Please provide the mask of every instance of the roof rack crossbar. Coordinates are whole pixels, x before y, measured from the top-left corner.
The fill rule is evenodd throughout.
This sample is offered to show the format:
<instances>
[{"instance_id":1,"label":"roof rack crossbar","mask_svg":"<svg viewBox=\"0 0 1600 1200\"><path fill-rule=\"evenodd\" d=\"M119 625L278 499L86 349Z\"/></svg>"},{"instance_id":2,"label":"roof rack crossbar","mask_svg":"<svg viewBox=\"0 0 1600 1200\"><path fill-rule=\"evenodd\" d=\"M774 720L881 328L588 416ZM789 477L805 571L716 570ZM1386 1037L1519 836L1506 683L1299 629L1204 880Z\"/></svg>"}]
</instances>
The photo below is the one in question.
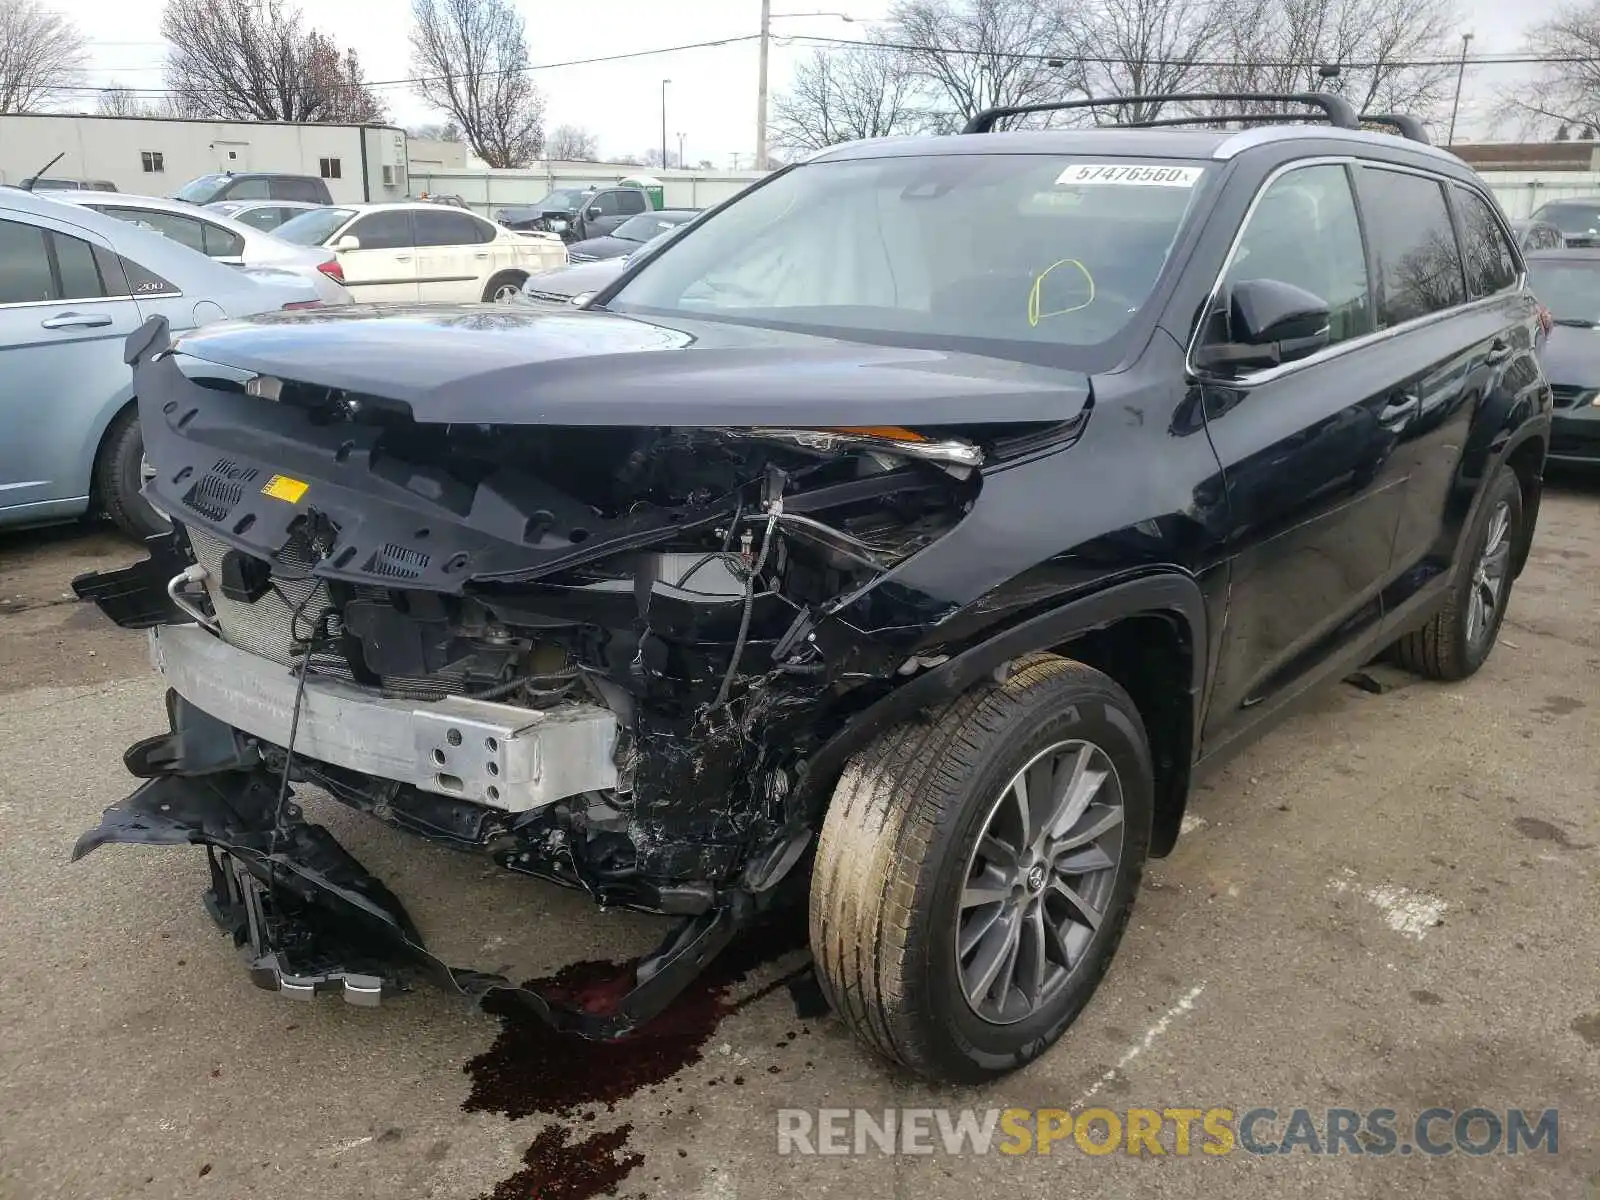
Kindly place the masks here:
<instances>
[{"instance_id":1,"label":"roof rack crossbar","mask_svg":"<svg viewBox=\"0 0 1600 1200\"><path fill-rule=\"evenodd\" d=\"M1224 122L1256 122L1265 123L1318 121L1322 119L1319 114L1275 113L1268 114L1256 113L1225 113L1188 116L1166 117L1116 123L1098 128L1140 128L1173 127L1192 124L1204 124Z\"/></svg>"},{"instance_id":2,"label":"roof rack crossbar","mask_svg":"<svg viewBox=\"0 0 1600 1200\"><path fill-rule=\"evenodd\" d=\"M1108 97L994 107L982 111L971 117L963 129L963 133L990 133L998 121L1006 117L1041 112L1111 107L1143 103L1179 103L1226 100L1249 102L1293 103L1319 109L1334 126L1352 130L1360 128L1357 112L1343 97L1330 93L1189 93ZM1281 117L1289 114L1272 114Z\"/></svg>"},{"instance_id":3,"label":"roof rack crossbar","mask_svg":"<svg viewBox=\"0 0 1600 1200\"><path fill-rule=\"evenodd\" d=\"M1382 114L1362 113L1359 119L1363 124L1383 126L1393 129L1407 139L1431 146L1431 141L1422 122L1418 118L1405 114Z\"/></svg>"}]
</instances>

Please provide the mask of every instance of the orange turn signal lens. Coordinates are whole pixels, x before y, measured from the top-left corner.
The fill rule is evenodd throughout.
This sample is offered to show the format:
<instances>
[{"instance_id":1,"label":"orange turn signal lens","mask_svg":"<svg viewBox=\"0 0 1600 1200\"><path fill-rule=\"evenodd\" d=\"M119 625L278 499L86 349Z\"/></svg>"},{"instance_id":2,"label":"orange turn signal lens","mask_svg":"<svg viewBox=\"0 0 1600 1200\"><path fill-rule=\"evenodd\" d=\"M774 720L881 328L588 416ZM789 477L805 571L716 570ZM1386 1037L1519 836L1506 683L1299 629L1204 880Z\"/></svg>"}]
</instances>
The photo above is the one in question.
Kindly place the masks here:
<instances>
[{"instance_id":1,"label":"orange turn signal lens","mask_svg":"<svg viewBox=\"0 0 1600 1200\"><path fill-rule=\"evenodd\" d=\"M929 440L917 432L902 427L888 426L876 426L874 427L827 427L826 431L852 434L888 440L910 442L924 442Z\"/></svg>"}]
</instances>

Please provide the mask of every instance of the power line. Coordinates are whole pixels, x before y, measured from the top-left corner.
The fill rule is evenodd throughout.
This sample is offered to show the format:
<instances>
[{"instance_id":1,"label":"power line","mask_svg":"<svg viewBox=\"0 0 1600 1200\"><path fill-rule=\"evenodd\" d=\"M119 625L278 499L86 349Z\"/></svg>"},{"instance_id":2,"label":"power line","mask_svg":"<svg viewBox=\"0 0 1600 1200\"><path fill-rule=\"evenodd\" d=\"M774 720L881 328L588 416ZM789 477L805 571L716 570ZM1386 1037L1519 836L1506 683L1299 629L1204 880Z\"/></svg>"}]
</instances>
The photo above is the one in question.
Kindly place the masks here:
<instances>
[{"instance_id":1,"label":"power line","mask_svg":"<svg viewBox=\"0 0 1600 1200\"><path fill-rule=\"evenodd\" d=\"M1277 60L1215 60L1089 56L1062 51L1052 52L1002 51L835 37L822 35L785 34L779 40L787 42L803 41L845 46L931 53L954 57L977 57L1055 63L1077 62L1113 66L1186 66L1212 68L1249 67L1273 68L1323 65L1324 60L1312 58ZM1600 57L1553 55L1545 56L1500 54L1470 56L1465 59L1467 66L1522 65L1600 65ZM1330 63L1346 70L1403 69L1441 67L1456 67L1463 61L1460 55L1430 59Z\"/></svg>"},{"instance_id":2,"label":"power line","mask_svg":"<svg viewBox=\"0 0 1600 1200\"><path fill-rule=\"evenodd\" d=\"M477 77L484 78L622 61L699 49L719 47L757 40L760 34L747 34L694 43L549 63L534 64L497 71L482 72ZM102 86L74 85L54 85L42 90L96 93L112 89L143 95L174 95L173 89L122 87L112 84ZM415 85L421 83L446 81L447 76L435 75L365 82L363 86L369 89Z\"/></svg>"}]
</instances>

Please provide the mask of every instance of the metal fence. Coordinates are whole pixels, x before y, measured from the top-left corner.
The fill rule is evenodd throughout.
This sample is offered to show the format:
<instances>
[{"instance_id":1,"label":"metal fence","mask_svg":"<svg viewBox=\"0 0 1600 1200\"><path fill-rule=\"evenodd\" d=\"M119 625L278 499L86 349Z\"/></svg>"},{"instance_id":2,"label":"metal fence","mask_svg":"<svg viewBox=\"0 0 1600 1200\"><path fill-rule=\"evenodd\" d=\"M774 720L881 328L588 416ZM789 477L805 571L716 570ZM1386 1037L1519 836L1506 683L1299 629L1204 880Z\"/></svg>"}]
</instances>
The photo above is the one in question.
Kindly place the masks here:
<instances>
[{"instance_id":1,"label":"metal fence","mask_svg":"<svg viewBox=\"0 0 1600 1200\"><path fill-rule=\"evenodd\" d=\"M475 211L492 218L495 208L535 202L556 188L606 187L634 175L647 175L663 182L665 206L698 209L710 207L737 194L766 173L754 171L665 171L612 164L554 163L523 170L459 169L424 168L414 164L411 176L411 192L459 196Z\"/></svg>"}]
</instances>

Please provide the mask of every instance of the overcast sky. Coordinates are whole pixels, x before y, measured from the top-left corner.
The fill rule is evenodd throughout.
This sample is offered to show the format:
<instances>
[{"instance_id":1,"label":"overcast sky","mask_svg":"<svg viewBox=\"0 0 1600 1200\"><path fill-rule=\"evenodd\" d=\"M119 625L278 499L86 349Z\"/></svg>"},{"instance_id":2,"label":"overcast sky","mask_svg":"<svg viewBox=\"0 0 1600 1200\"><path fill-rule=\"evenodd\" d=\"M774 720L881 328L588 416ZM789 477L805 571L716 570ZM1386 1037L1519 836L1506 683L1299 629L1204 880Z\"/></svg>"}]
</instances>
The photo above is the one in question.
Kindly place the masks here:
<instances>
[{"instance_id":1,"label":"overcast sky","mask_svg":"<svg viewBox=\"0 0 1600 1200\"><path fill-rule=\"evenodd\" d=\"M547 128L566 122L585 126L598 135L602 152L641 154L660 145L662 79L667 77L667 131L673 152L680 132L689 161L707 160L727 168L735 151L753 159L758 45L752 40L725 46L658 55L624 62L557 68L536 73L547 100ZM603 0L597 3L516 0L527 18L532 61L548 63L754 34L759 28L760 0ZM111 82L135 88L160 88L164 50L158 32L163 0L53 0L91 36L91 61L82 82L96 87ZM411 75L407 40L410 23L409 0L375 0L337 4L304 4L313 25L358 52L370 81L396 80ZM1517 51L1523 27L1551 13L1558 0L1459 0L1463 32L1474 32L1473 54ZM774 34L861 37L886 14L891 0L774 0L776 13L811 13L835 8L858 19L849 25L835 15L774 19ZM1460 136L1482 133L1485 126L1488 92L1511 68L1469 68ZM404 86L379 88L395 124L410 125L439 120ZM775 37L771 70L773 91L781 91L799 57L810 54L812 46Z\"/></svg>"}]
</instances>

